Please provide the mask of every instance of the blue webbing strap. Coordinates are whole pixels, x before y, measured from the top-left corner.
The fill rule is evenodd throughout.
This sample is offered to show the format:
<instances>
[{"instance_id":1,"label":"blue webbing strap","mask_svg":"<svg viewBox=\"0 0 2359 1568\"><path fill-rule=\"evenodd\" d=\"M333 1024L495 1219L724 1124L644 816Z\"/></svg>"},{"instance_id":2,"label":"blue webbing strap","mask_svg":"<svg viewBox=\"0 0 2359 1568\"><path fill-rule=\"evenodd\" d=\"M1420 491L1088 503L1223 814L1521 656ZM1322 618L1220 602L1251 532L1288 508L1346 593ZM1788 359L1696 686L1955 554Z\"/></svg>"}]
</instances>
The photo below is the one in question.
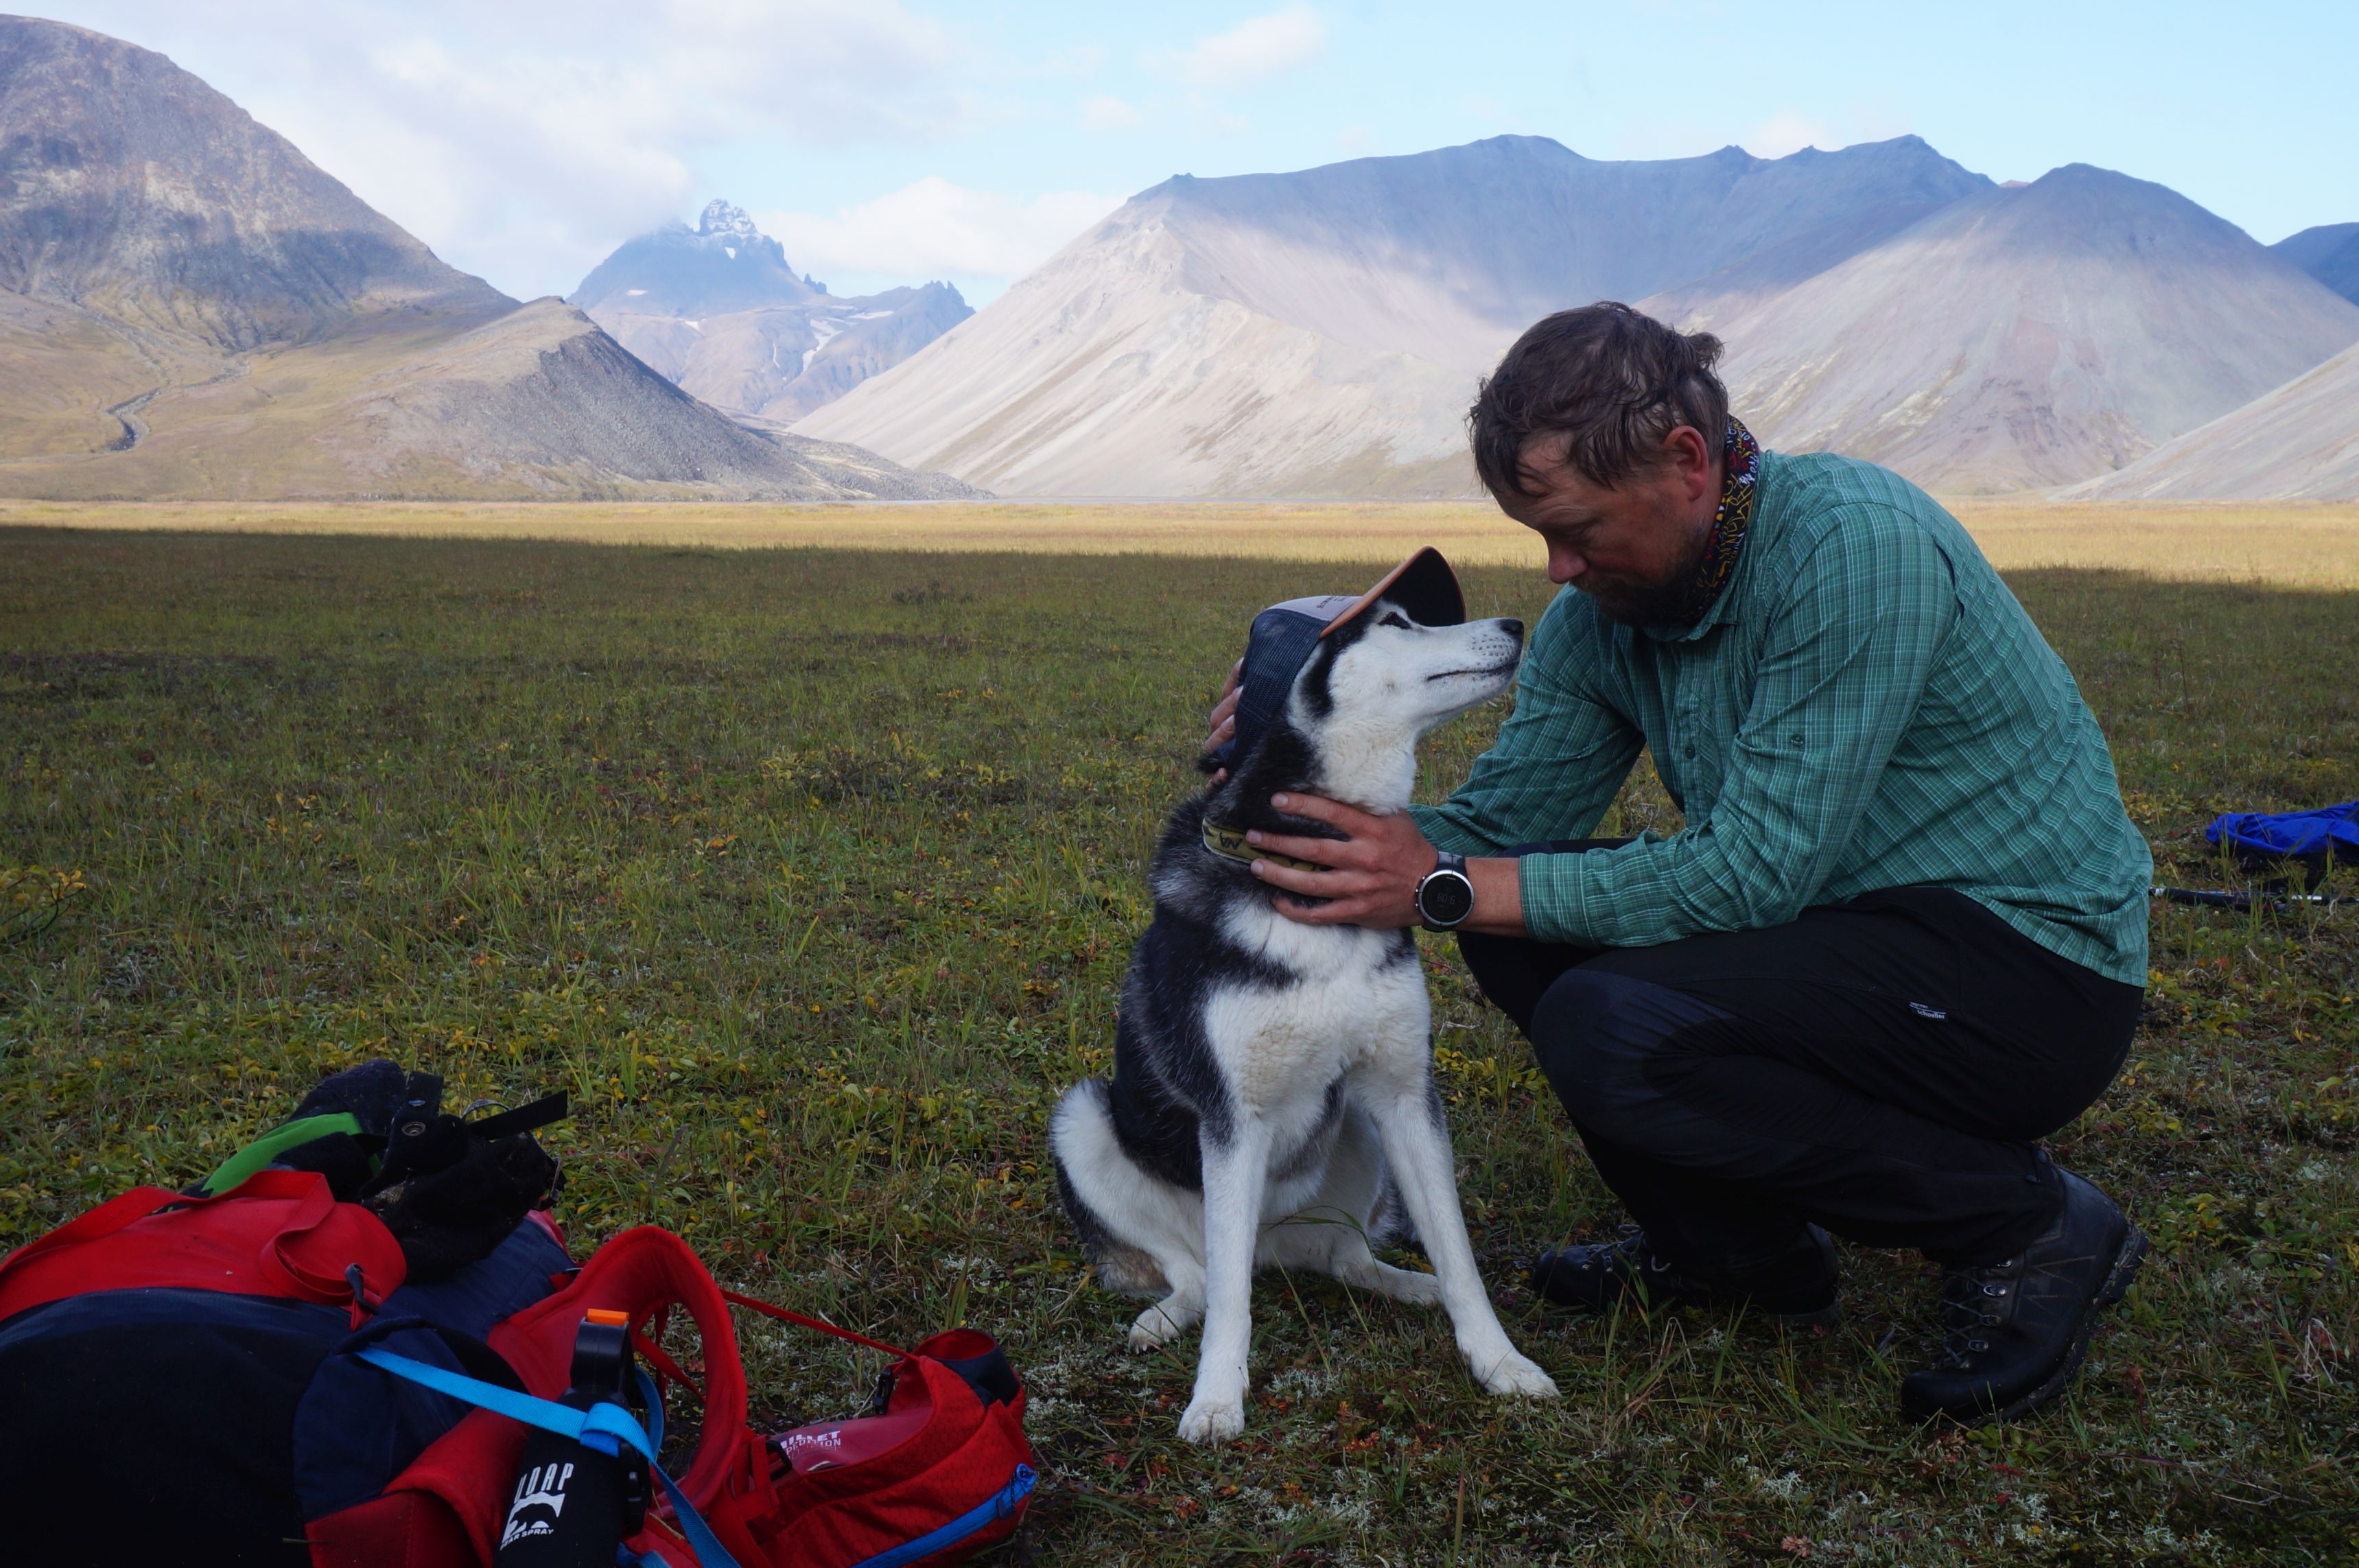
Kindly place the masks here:
<instances>
[{"instance_id":1,"label":"blue webbing strap","mask_svg":"<svg viewBox=\"0 0 2359 1568\"><path fill-rule=\"evenodd\" d=\"M1031 1466L1018 1464L1008 1485L975 1508L928 1534L861 1562L855 1568L895 1568L924 1559L1007 1515L1033 1490L1038 1479Z\"/></svg>"},{"instance_id":2,"label":"blue webbing strap","mask_svg":"<svg viewBox=\"0 0 2359 1568\"><path fill-rule=\"evenodd\" d=\"M620 1406L602 1401L586 1411L491 1384L371 1346L356 1353L361 1359L380 1369L493 1412L573 1440L603 1454L616 1454L625 1443L647 1458L651 1471L671 1502L677 1525L701 1568L741 1568L669 1475L656 1462L656 1444L636 1421Z\"/></svg>"},{"instance_id":3,"label":"blue webbing strap","mask_svg":"<svg viewBox=\"0 0 2359 1568\"><path fill-rule=\"evenodd\" d=\"M661 1390L656 1380L642 1367L632 1362L630 1368L643 1402L648 1412L647 1426L650 1445L659 1450L663 1442L665 1428L665 1413Z\"/></svg>"}]
</instances>

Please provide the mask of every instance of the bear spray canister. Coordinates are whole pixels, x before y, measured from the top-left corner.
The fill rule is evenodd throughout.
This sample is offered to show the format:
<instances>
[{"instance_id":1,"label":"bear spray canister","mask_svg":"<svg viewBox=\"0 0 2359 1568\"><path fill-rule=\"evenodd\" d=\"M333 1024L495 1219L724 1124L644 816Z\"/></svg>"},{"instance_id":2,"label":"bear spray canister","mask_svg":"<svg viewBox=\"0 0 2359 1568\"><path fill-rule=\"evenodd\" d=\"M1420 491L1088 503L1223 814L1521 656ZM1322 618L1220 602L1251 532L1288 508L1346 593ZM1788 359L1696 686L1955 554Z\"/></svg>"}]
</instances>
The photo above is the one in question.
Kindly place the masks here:
<instances>
[{"instance_id":1,"label":"bear spray canister","mask_svg":"<svg viewBox=\"0 0 2359 1568\"><path fill-rule=\"evenodd\" d=\"M628 1446L613 1455L556 1433L535 1430L527 1441L496 1548L495 1568L613 1568L620 1543L642 1526L648 1495L647 1462ZM630 1367L627 1313L592 1309L577 1330L569 1387L560 1402L583 1411L601 1402L622 1406Z\"/></svg>"}]
</instances>

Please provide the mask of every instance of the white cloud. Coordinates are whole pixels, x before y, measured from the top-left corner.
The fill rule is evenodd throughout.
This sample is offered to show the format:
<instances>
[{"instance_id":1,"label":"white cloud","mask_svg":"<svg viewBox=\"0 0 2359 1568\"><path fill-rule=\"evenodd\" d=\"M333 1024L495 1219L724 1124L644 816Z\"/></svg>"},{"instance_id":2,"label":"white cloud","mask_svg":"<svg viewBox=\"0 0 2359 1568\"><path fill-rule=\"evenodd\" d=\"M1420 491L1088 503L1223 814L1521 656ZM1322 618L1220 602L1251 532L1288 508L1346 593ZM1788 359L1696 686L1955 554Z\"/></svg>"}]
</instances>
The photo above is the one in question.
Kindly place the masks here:
<instances>
[{"instance_id":1,"label":"white cloud","mask_svg":"<svg viewBox=\"0 0 2359 1568\"><path fill-rule=\"evenodd\" d=\"M1083 129L1094 133L1122 132L1136 129L1144 125L1144 116L1135 107L1118 97L1102 94L1090 98L1081 106L1080 122Z\"/></svg>"},{"instance_id":2,"label":"white cloud","mask_svg":"<svg viewBox=\"0 0 2359 1568\"><path fill-rule=\"evenodd\" d=\"M1322 56L1326 40L1325 24L1316 11L1298 3L1250 19L1227 31L1203 38L1183 56L1183 70L1191 80L1208 86L1224 86L1309 64Z\"/></svg>"},{"instance_id":3,"label":"white cloud","mask_svg":"<svg viewBox=\"0 0 2359 1568\"><path fill-rule=\"evenodd\" d=\"M961 187L939 177L928 177L888 194L829 215L788 212L756 214L765 230L780 240L792 265L825 278L850 277L909 283L944 278L978 283L990 292L1032 268L1120 204L1123 199L1077 191L1054 192L1022 201L1000 193Z\"/></svg>"},{"instance_id":4,"label":"white cloud","mask_svg":"<svg viewBox=\"0 0 2359 1568\"><path fill-rule=\"evenodd\" d=\"M71 19L163 51L217 87L449 260L516 293L565 292L621 238L690 210L707 196L693 169L702 149L766 138L808 147L935 140L972 121L969 103L951 83L956 50L941 27L891 0L524 0L488 5L463 0L238 0L192 8L182 0L82 0Z\"/></svg>"}]
</instances>

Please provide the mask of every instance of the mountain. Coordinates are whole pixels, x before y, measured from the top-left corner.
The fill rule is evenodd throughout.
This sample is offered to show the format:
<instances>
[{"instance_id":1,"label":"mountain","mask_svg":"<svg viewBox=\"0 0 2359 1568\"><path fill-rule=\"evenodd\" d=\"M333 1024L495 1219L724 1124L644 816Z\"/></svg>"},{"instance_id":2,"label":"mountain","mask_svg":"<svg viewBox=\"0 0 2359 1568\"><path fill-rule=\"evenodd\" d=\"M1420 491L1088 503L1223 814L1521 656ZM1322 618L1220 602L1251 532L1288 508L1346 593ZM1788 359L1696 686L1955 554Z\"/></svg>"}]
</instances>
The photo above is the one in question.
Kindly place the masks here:
<instances>
[{"instance_id":1,"label":"mountain","mask_svg":"<svg viewBox=\"0 0 2359 1568\"><path fill-rule=\"evenodd\" d=\"M943 475L912 474L875 456L739 424L648 371L585 317L551 299L523 306L447 264L218 93L158 54L76 27L0 16L0 494L54 497L717 495L780 498L972 494Z\"/></svg>"},{"instance_id":2,"label":"mountain","mask_svg":"<svg viewBox=\"0 0 2359 1568\"><path fill-rule=\"evenodd\" d=\"M696 229L674 223L625 243L588 274L569 302L588 311L628 299L627 309L665 316L703 316L763 307L802 304L825 296L825 287L793 272L778 242L761 234L748 214L723 200L714 200L705 207Z\"/></svg>"},{"instance_id":3,"label":"mountain","mask_svg":"<svg viewBox=\"0 0 2359 1568\"><path fill-rule=\"evenodd\" d=\"M2274 251L2345 299L2359 304L2359 223L2312 226L2272 245Z\"/></svg>"},{"instance_id":4,"label":"mountain","mask_svg":"<svg viewBox=\"0 0 2359 1568\"><path fill-rule=\"evenodd\" d=\"M1592 161L1544 138L1507 136L1408 157L1362 159L1295 173L1201 180L1183 175L1142 193L931 346L796 424L797 432L853 441L1008 493L1049 495L1465 494L1472 484L1462 422L1475 380L1525 326L1549 311L1602 298L1636 299L1713 277L1726 292L1780 289L1989 185L1913 138L1766 161L1732 147L1704 158L1653 162Z\"/></svg>"},{"instance_id":5,"label":"mountain","mask_svg":"<svg viewBox=\"0 0 2359 1568\"><path fill-rule=\"evenodd\" d=\"M2359 344L2219 419L2164 445L2123 470L2060 493L2060 498L2114 500L2359 500Z\"/></svg>"},{"instance_id":6,"label":"mountain","mask_svg":"<svg viewBox=\"0 0 2359 1568\"><path fill-rule=\"evenodd\" d=\"M1723 371L1735 405L1772 446L1831 450L1886 463L1936 490L1983 492L2052 487L2126 465L2161 443L2224 414L2359 341L2359 310L2228 223L2166 188L2084 165L2070 165L2024 187L1980 191L1768 299L1725 312L1690 304L1730 345Z\"/></svg>"},{"instance_id":7,"label":"mountain","mask_svg":"<svg viewBox=\"0 0 2359 1568\"><path fill-rule=\"evenodd\" d=\"M65 301L138 328L178 333L230 352L319 336L358 312L402 308L463 313L500 309L510 302L484 282L450 267L217 93L160 55L63 24L0 16L0 290Z\"/></svg>"},{"instance_id":8,"label":"mountain","mask_svg":"<svg viewBox=\"0 0 2359 1568\"><path fill-rule=\"evenodd\" d=\"M954 287L941 281L851 299L832 298L821 284L793 273L777 241L762 234L744 211L718 199L707 205L695 230L676 223L625 243L587 276L571 299L639 358L696 397L718 408L789 423L911 355L973 313Z\"/></svg>"}]
</instances>

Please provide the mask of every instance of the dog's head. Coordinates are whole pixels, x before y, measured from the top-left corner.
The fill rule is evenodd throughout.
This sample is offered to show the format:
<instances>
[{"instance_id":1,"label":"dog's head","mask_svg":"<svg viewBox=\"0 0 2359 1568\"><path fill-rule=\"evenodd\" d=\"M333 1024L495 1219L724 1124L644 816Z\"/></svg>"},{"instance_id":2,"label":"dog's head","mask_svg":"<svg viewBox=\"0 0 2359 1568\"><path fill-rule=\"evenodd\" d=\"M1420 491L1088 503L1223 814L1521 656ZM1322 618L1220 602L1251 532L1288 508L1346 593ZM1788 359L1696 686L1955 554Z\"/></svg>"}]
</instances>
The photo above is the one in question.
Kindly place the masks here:
<instances>
[{"instance_id":1,"label":"dog's head","mask_svg":"<svg viewBox=\"0 0 2359 1568\"><path fill-rule=\"evenodd\" d=\"M1373 809L1392 811L1406 805L1414 779L1416 742L1428 731L1508 689L1522 654L1523 623L1504 617L1437 626L1421 625L1387 597L1328 632L1295 679L1279 727L1308 766L1295 786Z\"/></svg>"}]
</instances>

